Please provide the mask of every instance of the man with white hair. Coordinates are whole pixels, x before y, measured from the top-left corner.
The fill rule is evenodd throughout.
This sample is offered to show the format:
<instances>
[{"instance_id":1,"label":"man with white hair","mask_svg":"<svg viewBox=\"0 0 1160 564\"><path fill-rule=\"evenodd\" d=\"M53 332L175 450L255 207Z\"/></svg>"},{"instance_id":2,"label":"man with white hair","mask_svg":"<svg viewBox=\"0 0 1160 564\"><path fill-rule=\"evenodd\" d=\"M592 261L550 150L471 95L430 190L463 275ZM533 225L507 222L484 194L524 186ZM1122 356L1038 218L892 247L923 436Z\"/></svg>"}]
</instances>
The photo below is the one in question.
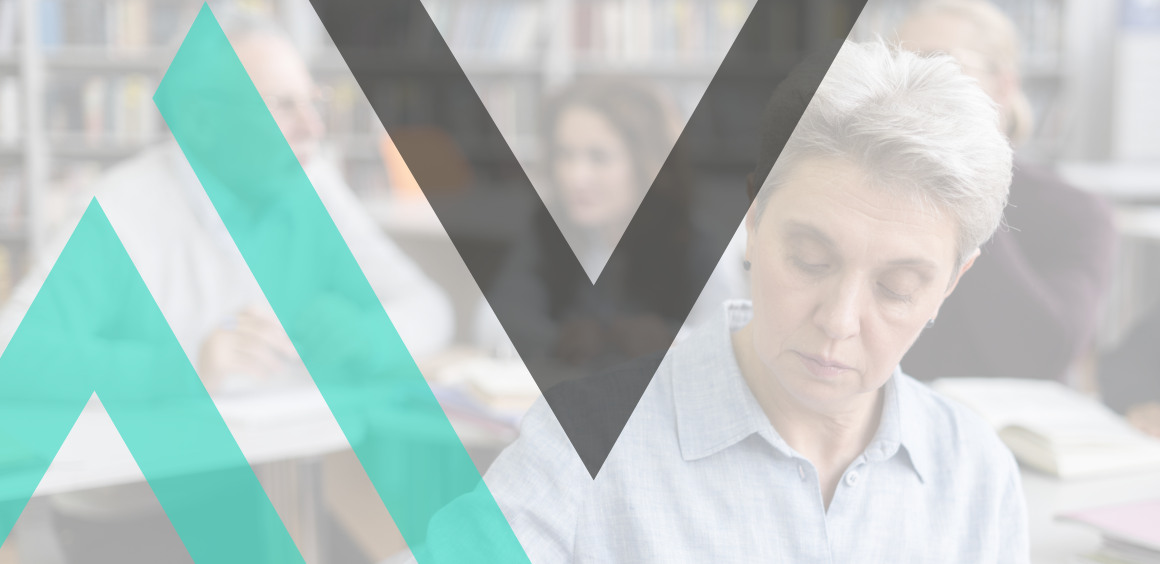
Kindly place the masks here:
<instances>
[{"instance_id":1,"label":"man with white hair","mask_svg":"<svg viewBox=\"0 0 1160 564\"><path fill-rule=\"evenodd\" d=\"M307 377L294 349L179 147L172 139L108 170L76 205L81 213L95 195L180 343L211 393L249 390L301 383ZM444 348L452 337L454 320L449 298L382 231L356 198L333 163L320 153L326 131L317 107L321 95L305 63L283 32L267 19L241 12L224 13L221 24L260 94L413 357L428 355ZM0 339L9 340L81 215L77 213L21 282L0 317Z\"/></svg>"},{"instance_id":2,"label":"man with white hair","mask_svg":"<svg viewBox=\"0 0 1160 564\"><path fill-rule=\"evenodd\" d=\"M172 139L108 170L93 186L88 196L95 196L206 388L216 395L308 384L306 370L181 150ZM420 356L438 351L449 343L454 325L449 299L382 231L362 207L336 168L319 153L325 129L317 108L320 93L299 53L279 29L260 17L237 13L223 15L220 21L243 65L412 356ZM53 515L67 562L116 562L120 564L191 561L147 483L138 483L52 496ZM11 338L80 217L78 213L26 276L0 316L0 335L5 343ZM140 383L142 401L161 400L174 386L160 375L153 380ZM82 211L89 203L78 202Z\"/></svg>"}]
</instances>

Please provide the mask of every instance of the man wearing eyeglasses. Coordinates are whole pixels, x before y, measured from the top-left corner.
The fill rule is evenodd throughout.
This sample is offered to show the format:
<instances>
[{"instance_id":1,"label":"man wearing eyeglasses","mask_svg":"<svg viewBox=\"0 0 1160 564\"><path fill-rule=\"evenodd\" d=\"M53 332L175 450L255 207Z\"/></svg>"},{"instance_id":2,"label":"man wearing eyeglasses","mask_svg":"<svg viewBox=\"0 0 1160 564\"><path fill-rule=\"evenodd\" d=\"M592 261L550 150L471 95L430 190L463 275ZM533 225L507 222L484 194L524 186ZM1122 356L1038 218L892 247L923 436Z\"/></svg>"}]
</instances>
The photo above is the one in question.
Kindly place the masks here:
<instances>
[{"instance_id":1,"label":"man wearing eyeglasses","mask_svg":"<svg viewBox=\"0 0 1160 564\"><path fill-rule=\"evenodd\" d=\"M178 145L170 140L108 170L77 203L78 211L22 282L0 316L0 343L10 339L90 198L95 195L210 393L231 393L291 386L307 381L306 370ZM270 22L257 16L226 12L221 18L223 29L287 141L413 356L427 355L446 347L453 333L453 314L448 298L379 228L346 184L339 170L323 153L325 127L318 108L323 98L305 63L284 33Z\"/></svg>"},{"instance_id":2,"label":"man wearing eyeglasses","mask_svg":"<svg viewBox=\"0 0 1160 564\"><path fill-rule=\"evenodd\" d=\"M214 394L263 391L309 383L307 372L179 146L171 139L107 170L78 203L81 212L95 196L204 384ZM413 357L438 351L449 342L454 327L451 306L444 292L389 240L362 207L335 166L322 155L325 126L317 108L322 96L305 63L284 34L270 23L254 16L224 13L219 21L274 119ZM67 562L116 562L120 563L192 562L147 484L137 483L53 496L52 517ZM80 217L79 213L58 233L0 313L0 343L7 345ZM162 376L139 384L143 402L163 399L173 386ZM347 341L338 345L375 349L350 340L373 338L354 333L333 337Z\"/></svg>"}]
</instances>

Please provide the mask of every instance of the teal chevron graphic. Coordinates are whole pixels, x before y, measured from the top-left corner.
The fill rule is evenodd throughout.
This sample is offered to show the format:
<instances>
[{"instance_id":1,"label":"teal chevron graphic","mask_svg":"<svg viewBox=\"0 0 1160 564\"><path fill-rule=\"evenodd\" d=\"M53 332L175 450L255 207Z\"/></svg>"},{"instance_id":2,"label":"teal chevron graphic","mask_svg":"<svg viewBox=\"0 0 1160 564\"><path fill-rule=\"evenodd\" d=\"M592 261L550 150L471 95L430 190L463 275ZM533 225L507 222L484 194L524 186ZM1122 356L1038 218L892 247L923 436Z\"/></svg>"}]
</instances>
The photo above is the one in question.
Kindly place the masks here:
<instances>
[{"instance_id":1,"label":"teal chevron graphic","mask_svg":"<svg viewBox=\"0 0 1160 564\"><path fill-rule=\"evenodd\" d=\"M303 563L300 554L98 203L93 199L0 359L0 429L8 448L17 443L30 452L26 466L0 477L0 532L9 533L92 394L96 392L192 558L197 562L234 563Z\"/></svg>"},{"instance_id":2,"label":"teal chevron graphic","mask_svg":"<svg viewBox=\"0 0 1160 564\"><path fill-rule=\"evenodd\" d=\"M362 272L208 6L203 6L153 99L340 426L350 438L354 430L366 428L366 438L351 445L418 562L528 562L526 555ZM473 523L454 546L423 547L428 525L436 511L446 507L439 520ZM448 501L469 492L488 501L460 516Z\"/></svg>"}]
</instances>

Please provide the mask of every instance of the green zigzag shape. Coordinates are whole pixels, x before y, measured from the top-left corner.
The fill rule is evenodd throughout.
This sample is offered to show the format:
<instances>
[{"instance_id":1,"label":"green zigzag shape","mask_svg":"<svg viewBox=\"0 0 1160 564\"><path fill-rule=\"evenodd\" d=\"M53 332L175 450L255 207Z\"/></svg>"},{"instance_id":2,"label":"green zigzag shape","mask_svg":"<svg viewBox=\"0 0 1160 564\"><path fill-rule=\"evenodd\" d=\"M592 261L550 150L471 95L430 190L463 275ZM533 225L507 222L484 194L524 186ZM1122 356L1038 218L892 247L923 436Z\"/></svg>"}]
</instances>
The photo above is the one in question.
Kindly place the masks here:
<instances>
[{"instance_id":1,"label":"green zigzag shape","mask_svg":"<svg viewBox=\"0 0 1160 564\"><path fill-rule=\"evenodd\" d=\"M408 351L207 5L203 6L155 94L154 101L347 438L366 432L366 438L351 445L411 550L421 564L440 562L525 563L529 560ZM459 531L452 544L424 545L429 525L438 511L437 525ZM447 505L451 500L469 492L475 501L468 510L463 504Z\"/></svg>"},{"instance_id":2,"label":"green zigzag shape","mask_svg":"<svg viewBox=\"0 0 1160 564\"><path fill-rule=\"evenodd\" d=\"M0 430L10 441L28 447L35 455L23 471L6 473L0 483L0 499L11 500L0 507L0 530L7 536L92 394L96 392L194 561L240 564L304 562L230 432L95 198L75 229L0 360Z\"/></svg>"},{"instance_id":3,"label":"green zigzag shape","mask_svg":"<svg viewBox=\"0 0 1160 564\"><path fill-rule=\"evenodd\" d=\"M203 7L154 99L348 439L368 475L419 562L529 562L524 552L284 139L207 6ZM0 530L9 533L92 394L96 392L194 561L222 563L299 563L303 560L97 201L92 201L0 360L0 434L34 453L25 468L0 475L0 509ZM438 510L438 525L464 531L451 545L425 546L426 529ZM445 504L466 492L478 501L469 510Z\"/></svg>"}]
</instances>

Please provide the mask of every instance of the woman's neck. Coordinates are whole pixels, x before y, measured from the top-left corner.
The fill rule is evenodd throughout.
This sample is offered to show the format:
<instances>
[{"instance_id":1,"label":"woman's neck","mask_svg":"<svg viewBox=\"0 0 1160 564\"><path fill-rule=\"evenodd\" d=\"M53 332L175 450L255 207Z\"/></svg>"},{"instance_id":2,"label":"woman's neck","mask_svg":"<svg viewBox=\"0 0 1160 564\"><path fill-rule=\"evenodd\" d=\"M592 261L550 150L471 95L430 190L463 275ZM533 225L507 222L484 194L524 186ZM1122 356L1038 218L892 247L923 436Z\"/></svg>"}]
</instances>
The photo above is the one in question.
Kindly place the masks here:
<instances>
[{"instance_id":1,"label":"woman's neck","mask_svg":"<svg viewBox=\"0 0 1160 564\"><path fill-rule=\"evenodd\" d=\"M881 416L883 402L881 389L871 393L861 394L841 404L822 408L805 404L789 393L758 357L753 345L752 323L733 334L733 346L743 375L773 427L788 445L812 463L818 471L827 507L839 479L850 463L862 453L875 435Z\"/></svg>"}]
</instances>

